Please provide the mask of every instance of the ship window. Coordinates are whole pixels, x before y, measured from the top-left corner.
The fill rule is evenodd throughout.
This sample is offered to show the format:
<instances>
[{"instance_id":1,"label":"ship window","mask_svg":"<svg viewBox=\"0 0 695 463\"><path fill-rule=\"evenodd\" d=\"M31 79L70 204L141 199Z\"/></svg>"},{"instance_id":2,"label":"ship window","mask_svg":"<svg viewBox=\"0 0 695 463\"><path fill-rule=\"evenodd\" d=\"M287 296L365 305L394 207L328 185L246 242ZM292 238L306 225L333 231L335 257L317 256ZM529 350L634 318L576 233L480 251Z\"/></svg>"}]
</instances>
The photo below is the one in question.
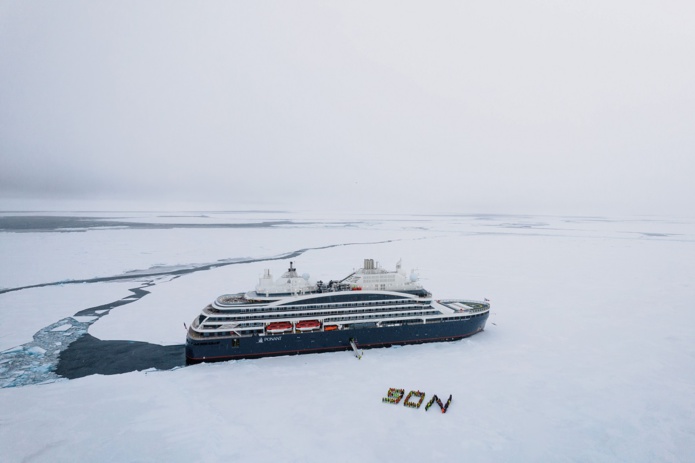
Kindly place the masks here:
<instances>
[{"instance_id":1,"label":"ship window","mask_svg":"<svg viewBox=\"0 0 695 463\"><path fill-rule=\"evenodd\" d=\"M239 346L239 339L233 339L231 345L234 348L238 348Z\"/></svg>"}]
</instances>

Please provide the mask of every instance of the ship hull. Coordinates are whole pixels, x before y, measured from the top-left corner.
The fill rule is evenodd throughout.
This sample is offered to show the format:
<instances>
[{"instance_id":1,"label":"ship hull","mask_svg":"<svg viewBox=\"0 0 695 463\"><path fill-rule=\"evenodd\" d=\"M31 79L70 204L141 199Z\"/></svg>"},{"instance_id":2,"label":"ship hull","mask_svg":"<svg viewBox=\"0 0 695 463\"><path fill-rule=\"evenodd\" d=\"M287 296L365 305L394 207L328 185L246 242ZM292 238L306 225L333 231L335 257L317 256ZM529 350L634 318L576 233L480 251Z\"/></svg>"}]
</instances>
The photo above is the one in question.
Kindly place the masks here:
<instances>
[{"instance_id":1,"label":"ship hull","mask_svg":"<svg viewBox=\"0 0 695 463\"><path fill-rule=\"evenodd\" d=\"M193 339L187 336L186 349L186 359L189 364L237 359L327 352L351 349L350 340L354 339L360 348L388 347L394 345L401 345L458 340L476 334L484 329L489 312L466 319L424 324L420 323L378 327L374 326L355 327L341 330L298 333L274 334L234 338L219 338Z\"/></svg>"}]
</instances>

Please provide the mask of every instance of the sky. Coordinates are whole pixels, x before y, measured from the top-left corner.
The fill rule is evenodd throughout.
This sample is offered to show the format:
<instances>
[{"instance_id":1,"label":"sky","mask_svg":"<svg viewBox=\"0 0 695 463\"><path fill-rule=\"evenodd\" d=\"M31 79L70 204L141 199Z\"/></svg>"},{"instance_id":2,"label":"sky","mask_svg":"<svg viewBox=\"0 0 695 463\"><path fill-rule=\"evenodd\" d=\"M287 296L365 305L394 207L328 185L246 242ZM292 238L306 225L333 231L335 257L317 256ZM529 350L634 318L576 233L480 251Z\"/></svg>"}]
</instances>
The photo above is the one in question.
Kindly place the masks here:
<instances>
[{"instance_id":1,"label":"sky","mask_svg":"<svg viewBox=\"0 0 695 463\"><path fill-rule=\"evenodd\" d=\"M432 1L203 1L0 1L0 210L64 208L184 208L309 210L322 209L368 212L518 213L692 215L695 192L695 3L688 1Z\"/></svg>"}]
</instances>

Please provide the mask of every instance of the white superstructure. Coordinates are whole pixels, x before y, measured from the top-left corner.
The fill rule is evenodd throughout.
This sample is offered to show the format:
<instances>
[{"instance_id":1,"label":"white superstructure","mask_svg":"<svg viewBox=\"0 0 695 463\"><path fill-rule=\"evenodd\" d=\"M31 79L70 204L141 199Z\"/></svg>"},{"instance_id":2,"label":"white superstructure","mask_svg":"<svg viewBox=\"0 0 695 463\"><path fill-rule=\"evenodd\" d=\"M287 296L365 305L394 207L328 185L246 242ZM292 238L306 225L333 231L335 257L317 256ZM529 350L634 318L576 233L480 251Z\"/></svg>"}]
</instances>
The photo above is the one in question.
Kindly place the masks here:
<instances>
[{"instance_id":1,"label":"white superstructure","mask_svg":"<svg viewBox=\"0 0 695 463\"><path fill-rule=\"evenodd\" d=\"M342 279L325 284L321 281L313 283L307 274L299 276L291 261L289 269L279 279L274 279L269 269L265 270L255 290L244 293L222 295L203 310L200 317L193 321L190 334L200 336L237 336L260 335L279 331L288 332L304 331L330 329L343 329L355 324L370 324L374 326L387 326L397 324L428 323L456 319L467 319L489 311L489 304L481 301L461 300L436 301L420 284L414 270L408 277L399 261L394 272L382 268L371 259L364 259L364 266Z\"/></svg>"}]
</instances>

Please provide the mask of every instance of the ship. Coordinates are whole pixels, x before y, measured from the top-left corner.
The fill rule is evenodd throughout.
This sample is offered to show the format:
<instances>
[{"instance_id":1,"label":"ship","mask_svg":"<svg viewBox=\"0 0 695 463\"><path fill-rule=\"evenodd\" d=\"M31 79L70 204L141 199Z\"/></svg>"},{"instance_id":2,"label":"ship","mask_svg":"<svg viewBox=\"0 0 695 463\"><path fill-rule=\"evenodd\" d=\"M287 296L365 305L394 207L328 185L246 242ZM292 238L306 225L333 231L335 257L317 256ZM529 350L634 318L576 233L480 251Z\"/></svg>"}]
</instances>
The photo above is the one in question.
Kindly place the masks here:
<instances>
[{"instance_id":1,"label":"ship","mask_svg":"<svg viewBox=\"0 0 695 463\"><path fill-rule=\"evenodd\" d=\"M354 349L359 356L364 348L371 348L459 340L483 331L490 312L489 300L436 299L423 287L415 269L407 275L399 260L394 271L384 269L372 259L364 259L363 267L354 271L344 278L327 282L312 281L308 274L299 275L292 261L287 270L276 280L269 269L265 269L254 290L233 294L223 294L206 306L187 328L186 345L186 362L190 364L248 358L328 352Z\"/></svg>"}]
</instances>

